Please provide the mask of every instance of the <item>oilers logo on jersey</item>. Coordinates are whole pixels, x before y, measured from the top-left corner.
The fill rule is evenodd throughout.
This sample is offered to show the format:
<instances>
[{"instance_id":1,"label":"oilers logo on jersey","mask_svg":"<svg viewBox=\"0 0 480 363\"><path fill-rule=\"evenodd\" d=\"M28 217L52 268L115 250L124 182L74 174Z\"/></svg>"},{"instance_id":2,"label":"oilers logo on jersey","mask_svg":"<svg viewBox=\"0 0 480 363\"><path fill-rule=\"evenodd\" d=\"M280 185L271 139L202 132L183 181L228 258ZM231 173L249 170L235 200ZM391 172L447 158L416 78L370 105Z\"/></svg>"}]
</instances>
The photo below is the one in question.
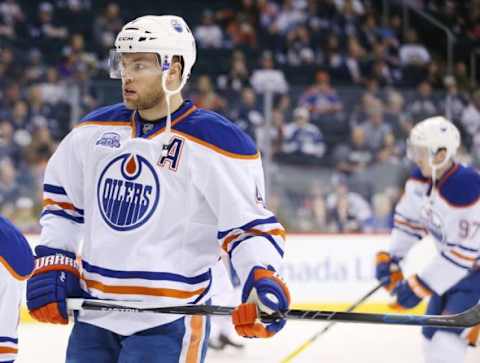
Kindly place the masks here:
<instances>
[{"instance_id":1,"label":"oilers logo on jersey","mask_svg":"<svg viewBox=\"0 0 480 363\"><path fill-rule=\"evenodd\" d=\"M105 222L112 228L118 231L125 231L135 229L141 226L152 216L159 202L160 188L158 176L151 164L144 158L140 155L127 153L119 156L110 161L101 173L97 186L97 199L100 212Z\"/></svg>"},{"instance_id":2,"label":"oilers logo on jersey","mask_svg":"<svg viewBox=\"0 0 480 363\"><path fill-rule=\"evenodd\" d=\"M423 223L426 228L437 241L441 243L445 241L446 235L444 226L444 222L441 217L439 213L434 210L428 202L428 205L424 206L421 211L421 218Z\"/></svg>"}]
</instances>

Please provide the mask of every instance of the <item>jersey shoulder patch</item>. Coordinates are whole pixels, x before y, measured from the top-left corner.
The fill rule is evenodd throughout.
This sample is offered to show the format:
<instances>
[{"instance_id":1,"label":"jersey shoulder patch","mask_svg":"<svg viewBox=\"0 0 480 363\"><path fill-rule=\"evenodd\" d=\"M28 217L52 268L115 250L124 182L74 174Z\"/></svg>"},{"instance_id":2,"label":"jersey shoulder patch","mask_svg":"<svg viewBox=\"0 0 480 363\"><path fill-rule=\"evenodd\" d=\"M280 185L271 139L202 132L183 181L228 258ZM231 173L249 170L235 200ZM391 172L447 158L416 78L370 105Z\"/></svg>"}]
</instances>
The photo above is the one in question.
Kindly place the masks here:
<instances>
[{"instance_id":1,"label":"jersey shoulder patch","mask_svg":"<svg viewBox=\"0 0 480 363\"><path fill-rule=\"evenodd\" d=\"M100 124L98 125L113 123L129 123L133 110L127 109L123 103L118 103L116 104L107 106L99 108L91 112L85 116L79 121L78 126L89 124Z\"/></svg>"},{"instance_id":2,"label":"jersey shoulder patch","mask_svg":"<svg viewBox=\"0 0 480 363\"><path fill-rule=\"evenodd\" d=\"M190 115L182 122L175 125L174 129L184 134L193 141L201 144L229 157L240 158L257 158L258 154L256 146L253 140L236 125L231 121L223 116L211 111L202 109L198 109Z\"/></svg>"},{"instance_id":3,"label":"jersey shoulder patch","mask_svg":"<svg viewBox=\"0 0 480 363\"><path fill-rule=\"evenodd\" d=\"M447 177L439 183L439 193L449 204L455 207L467 207L475 203L480 197L480 174L474 169L470 167L466 167L458 164L455 167Z\"/></svg>"},{"instance_id":4,"label":"jersey shoulder patch","mask_svg":"<svg viewBox=\"0 0 480 363\"><path fill-rule=\"evenodd\" d=\"M34 264L34 259L33 254L28 242L21 232L9 221L0 215L0 262L15 279L22 280L27 279L33 270Z\"/></svg>"}]
</instances>

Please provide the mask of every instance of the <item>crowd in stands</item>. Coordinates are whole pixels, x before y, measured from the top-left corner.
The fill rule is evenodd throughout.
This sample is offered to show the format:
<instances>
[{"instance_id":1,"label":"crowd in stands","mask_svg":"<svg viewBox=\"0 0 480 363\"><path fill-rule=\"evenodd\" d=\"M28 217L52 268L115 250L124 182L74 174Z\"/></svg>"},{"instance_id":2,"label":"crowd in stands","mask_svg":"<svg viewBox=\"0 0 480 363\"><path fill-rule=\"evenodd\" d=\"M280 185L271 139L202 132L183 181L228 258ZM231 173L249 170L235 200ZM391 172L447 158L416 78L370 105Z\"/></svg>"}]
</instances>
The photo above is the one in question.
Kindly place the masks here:
<instances>
[{"instance_id":1,"label":"crowd in stands","mask_svg":"<svg viewBox=\"0 0 480 363\"><path fill-rule=\"evenodd\" d=\"M464 143L460 160L480 165L480 90L475 89L468 76L468 56L462 49L480 46L480 1L411 0L412 4L436 17L456 34L458 53L452 74L447 75L443 48L438 48L423 28L412 25L404 32L401 14L392 4L387 17L383 16L381 0L291 0L185 1L180 4L162 4L161 10L155 0L132 1L52 0L43 3L23 0L0 0L0 211L28 231L38 230L38 217L42 207L42 179L46 163L59 142L83 114L101 105L120 101L108 80L108 55L116 35L126 21L147 13L173 13L186 17L197 39L198 57L185 95L199 106L227 115L255 140L260 150L273 156L274 165L267 176L271 181L270 204L290 231L385 232L392 226L392 208L398 199L410 166L405 160L405 139L414 124L429 116L444 114L461 129ZM270 121L264 117L264 92L275 91Z\"/></svg>"}]
</instances>

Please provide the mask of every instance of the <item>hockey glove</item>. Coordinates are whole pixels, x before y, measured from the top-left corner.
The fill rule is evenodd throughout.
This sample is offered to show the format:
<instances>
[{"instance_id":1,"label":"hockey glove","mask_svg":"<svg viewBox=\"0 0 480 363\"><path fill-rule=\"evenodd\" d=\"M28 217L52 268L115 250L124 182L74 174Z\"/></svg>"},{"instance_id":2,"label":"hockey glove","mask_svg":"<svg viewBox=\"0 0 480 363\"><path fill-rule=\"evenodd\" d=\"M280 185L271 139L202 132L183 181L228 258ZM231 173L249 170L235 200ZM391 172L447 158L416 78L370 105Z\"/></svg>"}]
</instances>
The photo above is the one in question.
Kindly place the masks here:
<instances>
[{"instance_id":1,"label":"hockey glove","mask_svg":"<svg viewBox=\"0 0 480 363\"><path fill-rule=\"evenodd\" d=\"M420 303L422 299L427 297L431 295L432 291L424 281L420 279L417 275L413 275L406 280L400 282L393 290L393 294L396 295L396 303L402 308L410 309L416 306Z\"/></svg>"},{"instance_id":2,"label":"hockey glove","mask_svg":"<svg viewBox=\"0 0 480 363\"><path fill-rule=\"evenodd\" d=\"M379 251L376 256L376 267L375 276L378 281L386 281L384 286L387 291L392 292L395 287L398 283L404 279L404 277L400 267L398 263L398 259L392 257L389 253L384 251Z\"/></svg>"},{"instance_id":3,"label":"hockey glove","mask_svg":"<svg viewBox=\"0 0 480 363\"><path fill-rule=\"evenodd\" d=\"M247 337L267 338L273 336L284 327L286 320L280 319L273 322L266 322L261 320L260 315L261 311L268 314L287 312L290 302L290 296L288 288L284 281L279 277L271 266L267 269L258 266L253 268L248 277L243 288L242 295L242 303L234 311L232 315L233 323L237 332L240 336Z\"/></svg>"},{"instance_id":4,"label":"hockey glove","mask_svg":"<svg viewBox=\"0 0 480 363\"><path fill-rule=\"evenodd\" d=\"M82 297L82 292L79 281L80 276L78 264L75 260L75 255L69 252L61 250L57 250L42 246L37 246L36 251L37 257L35 261L35 268L31 278L27 282L27 306L32 317L39 321L44 322L58 324L68 324L68 319L66 300L67 297Z\"/></svg>"}]
</instances>

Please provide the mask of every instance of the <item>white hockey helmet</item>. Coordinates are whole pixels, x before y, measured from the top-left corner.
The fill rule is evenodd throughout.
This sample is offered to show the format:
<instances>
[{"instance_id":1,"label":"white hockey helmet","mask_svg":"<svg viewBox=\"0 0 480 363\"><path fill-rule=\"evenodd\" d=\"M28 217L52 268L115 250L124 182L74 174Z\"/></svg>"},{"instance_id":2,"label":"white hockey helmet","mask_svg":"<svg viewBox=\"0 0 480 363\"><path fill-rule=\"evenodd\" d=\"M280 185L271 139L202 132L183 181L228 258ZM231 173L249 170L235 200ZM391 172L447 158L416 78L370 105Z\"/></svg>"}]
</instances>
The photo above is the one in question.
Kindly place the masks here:
<instances>
[{"instance_id":1,"label":"white hockey helmet","mask_svg":"<svg viewBox=\"0 0 480 363\"><path fill-rule=\"evenodd\" d=\"M460 134L456 126L451 122L442 116L435 116L422 121L413 127L407 141L407 157L412 160L415 161L427 153L429 160L430 166L437 169L445 165L455 155L460 144ZM446 159L440 164L433 165L433 159L438 151L442 149L446 149Z\"/></svg>"},{"instance_id":2,"label":"white hockey helmet","mask_svg":"<svg viewBox=\"0 0 480 363\"><path fill-rule=\"evenodd\" d=\"M191 31L183 18L171 15L164 15L160 16L147 15L138 18L126 24L118 34L114 43L115 47L111 52L109 61L111 78L121 78L121 66L120 57L121 53L155 53L159 55L160 64L162 73L169 70L173 56L178 56L183 58L184 67L182 71L181 82L180 86L175 90L169 90L168 93L177 93L182 89L190 75L191 69L196 61L196 49L195 40Z\"/></svg>"}]
</instances>

